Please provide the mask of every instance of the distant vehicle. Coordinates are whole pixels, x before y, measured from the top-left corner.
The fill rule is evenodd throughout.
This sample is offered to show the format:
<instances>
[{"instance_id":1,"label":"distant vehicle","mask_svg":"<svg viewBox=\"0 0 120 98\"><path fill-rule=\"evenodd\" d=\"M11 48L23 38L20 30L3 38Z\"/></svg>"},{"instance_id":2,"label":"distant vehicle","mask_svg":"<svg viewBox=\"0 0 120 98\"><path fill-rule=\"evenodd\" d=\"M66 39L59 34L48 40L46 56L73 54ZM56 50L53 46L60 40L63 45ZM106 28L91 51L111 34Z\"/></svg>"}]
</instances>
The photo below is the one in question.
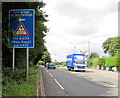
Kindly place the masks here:
<instances>
[{"instance_id":1,"label":"distant vehicle","mask_svg":"<svg viewBox=\"0 0 120 98\"><path fill-rule=\"evenodd\" d=\"M69 71L72 70L78 71L79 70L83 70L81 71L85 72L86 64L86 60L87 56L84 54L70 54L72 55L68 55L67 58L66 64Z\"/></svg>"},{"instance_id":2,"label":"distant vehicle","mask_svg":"<svg viewBox=\"0 0 120 98\"><path fill-rule=\"evenodd\" d=\"M49 63L47 67L49 69L56 69L56 67L55 63Z\"/></svg>"}]
</instances>

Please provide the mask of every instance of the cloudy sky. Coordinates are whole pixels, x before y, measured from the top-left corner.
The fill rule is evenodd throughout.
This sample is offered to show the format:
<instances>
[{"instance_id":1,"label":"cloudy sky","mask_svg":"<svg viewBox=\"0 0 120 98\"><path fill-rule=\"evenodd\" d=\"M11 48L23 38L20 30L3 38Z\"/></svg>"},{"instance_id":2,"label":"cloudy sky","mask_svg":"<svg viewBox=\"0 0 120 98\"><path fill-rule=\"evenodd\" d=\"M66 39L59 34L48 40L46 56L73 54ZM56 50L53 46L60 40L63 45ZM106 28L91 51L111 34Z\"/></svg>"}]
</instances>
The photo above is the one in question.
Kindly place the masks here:
<instances>
[{"instance_id":1,"label":"cloudy sky","mask_svg":"<svg viewBox=\"0 0 120 98\"><path fill-rule=\"evenodd\" d=\"M57 60L58 61L65 61L66 59L66 55L74 53L79 53L80 50L84 52L88 50L88 40L91 52L96 52L100 54L100 56L105 55L103 52L102 45L102 44L106 39L110 37L114 37L118 35L118 1L120 0L43 0L46 4L45 8L43 10L49 15L48 19L49 21L44 25L47 25L49 29L49 33L48 31L46 38L45 36L46 44L47 48L51 55L53 61Z\"/></svg>"}]
</instances>

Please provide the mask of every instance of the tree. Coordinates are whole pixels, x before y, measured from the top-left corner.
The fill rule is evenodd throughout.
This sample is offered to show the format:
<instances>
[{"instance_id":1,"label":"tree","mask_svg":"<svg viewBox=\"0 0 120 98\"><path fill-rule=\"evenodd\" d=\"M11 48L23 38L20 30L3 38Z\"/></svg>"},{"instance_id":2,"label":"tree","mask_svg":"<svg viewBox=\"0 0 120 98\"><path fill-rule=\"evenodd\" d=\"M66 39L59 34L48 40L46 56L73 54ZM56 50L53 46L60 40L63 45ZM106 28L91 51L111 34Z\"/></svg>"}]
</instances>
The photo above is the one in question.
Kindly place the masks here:
<instances>
[{"instance_id":1,"label":"tree","mask_svg":"<svg viewBox=\"0 0 120 98\"><path fill-rule=\"evenodd\" d=\"M118 54L120 50L120 37L113 37L109 38L104 42L102 46L104 50L105 55L107 53L111 55L112 56L114 56Z\"/></svg>"},{"instance_id":2,"label":"tree","mask_svg":"<svg viewBox=\"0 0 120 98\"><path fill-rule=\"evenodd\" d=\"M44 52L42 56L41 60L45 62L46 65L47 62L51 62L51 58L50 54L47 50L45 51Z\"/></svg>"},{"instance_id":3,"label":"tree","mask_svg":"<svg viewBox=\"0 0 120 98\"><path fill-rule=\"evenodd\" d=\"M95 58L99 58L99 54L94 52L92 53L90 53L92 54L88 56L87 63L88 68L89 67L93 65L93 59Z\"/></svg>"},{"instance_id":4,"label":"tree","mask_svg":"<svg viewBox=\"0 0 120 98\"><path fill-rule=\"evenodd\" d=\"M10 31L9 26L9 10L14 9L34 9L35 11L35 47L29 51L30 54L29 59L30 57L29 61L30 59L30 64L33 65L37 63L36 59L38 58L40 59L42 57L43 53L46 49L45 44L44 46L45 40L43 39L46 35L47 30L48 31L47 27L44 24L44 22L47 22L46 15L47 17L46 13L41 10L45 5L45 3L41 1L39 2L37 2L34 0L34 2L6 2L2 3L2 17L5 17L3 18L2 19L2 52L3 50L2 57L3 65L6 66L11 67L12 65L12 48L9 47L9 35ZM15 65L18 67L23 66L25 67L26 65L26 49L15 49L16 54L17 52Z\"/></svg>"},{"instance_id":5,"label":"tree","mask_svg":"<svg viewBox=\"0 0 120 98\"><path fill-rule=\"evenodd\" d=\"M99 58L99 54L94 52L92 53L90 53L92 54L87 57L91 59L95 58Z\"/></svg>"}]
</instances>

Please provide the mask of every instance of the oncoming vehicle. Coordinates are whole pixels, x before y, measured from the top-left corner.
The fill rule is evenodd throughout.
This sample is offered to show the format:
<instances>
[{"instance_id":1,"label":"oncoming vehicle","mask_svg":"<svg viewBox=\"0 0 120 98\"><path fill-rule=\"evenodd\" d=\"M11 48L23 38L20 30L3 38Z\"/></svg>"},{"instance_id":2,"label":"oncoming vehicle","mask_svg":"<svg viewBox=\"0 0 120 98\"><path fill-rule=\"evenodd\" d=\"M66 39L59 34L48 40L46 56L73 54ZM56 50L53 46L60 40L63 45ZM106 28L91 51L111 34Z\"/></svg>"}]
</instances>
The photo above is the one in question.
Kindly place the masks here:
<instances>
[{"instance_id":1,"label":"oncoming vehicle","mask_svg":"<svg viewBox=\"0 0 120 98\"><path fill-rule=\"evenodd\" d=\"M56 69L56 65L53 63L49 63L51 64L48 64L47 68L50 69Z\"/></svg>"},{"instance_id":2,"label":"oncoming vehicle","mask_svg":"<svg viewBox=\"0 0 120 98\"><path fill-rule=\"evenodd\" d=\"M86 60L87 56L84 54L72 54L70 55L69 56L68 54L66 63L68 70L75 70L76 71L81 70L85 72L86 64Z\"/></svg>"}]
</instances>

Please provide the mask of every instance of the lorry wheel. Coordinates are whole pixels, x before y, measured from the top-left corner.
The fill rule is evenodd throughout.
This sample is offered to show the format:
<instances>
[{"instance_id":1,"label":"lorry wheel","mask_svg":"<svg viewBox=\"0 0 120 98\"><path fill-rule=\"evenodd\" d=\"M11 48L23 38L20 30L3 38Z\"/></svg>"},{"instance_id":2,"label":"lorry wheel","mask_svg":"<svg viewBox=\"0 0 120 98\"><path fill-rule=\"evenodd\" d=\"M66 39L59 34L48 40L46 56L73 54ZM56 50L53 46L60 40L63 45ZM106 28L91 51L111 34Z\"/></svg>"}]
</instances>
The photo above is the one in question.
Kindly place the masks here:
<instances>
[{"instance_id":1,"label":"lorry wheel","mask_svg":"<svg viewBox=\"0 0 120 98\"><path fill-rule=\"evenodd\" d=\"M85 72L85 70L82 71Z\"/></svg>"},{"instance_id":2,"label":"lorry wheel","mask_svg":"<svg viewBox=\"0 0 120 98\"><path fill-rule=\"evenodd\" d=\"M68 71L71 71L71 69L68 69Z\"/></svg>"}]
</instances>

